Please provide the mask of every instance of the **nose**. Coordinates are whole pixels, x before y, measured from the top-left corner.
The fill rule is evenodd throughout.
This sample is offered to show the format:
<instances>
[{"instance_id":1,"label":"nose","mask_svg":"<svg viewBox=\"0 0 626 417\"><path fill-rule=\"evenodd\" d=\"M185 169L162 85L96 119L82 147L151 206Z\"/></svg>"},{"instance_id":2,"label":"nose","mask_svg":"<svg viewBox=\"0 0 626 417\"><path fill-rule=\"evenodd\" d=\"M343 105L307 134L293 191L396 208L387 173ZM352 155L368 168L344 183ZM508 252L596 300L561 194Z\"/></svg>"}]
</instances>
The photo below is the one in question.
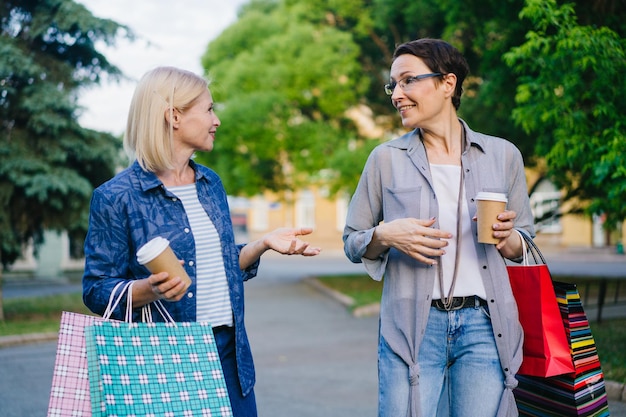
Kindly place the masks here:
<instances>
[{"instance_id":1,"label":"nose","mask_svg":"<svg viewBox=\"0 0 626 417\"><path fill-rule=\"evenodd\" d=\"M392 102L394 102L400 97L402 97L403 93L403 89L397 84L396 84L393 89L390 97Z\"/></svg>"}]
</instances>

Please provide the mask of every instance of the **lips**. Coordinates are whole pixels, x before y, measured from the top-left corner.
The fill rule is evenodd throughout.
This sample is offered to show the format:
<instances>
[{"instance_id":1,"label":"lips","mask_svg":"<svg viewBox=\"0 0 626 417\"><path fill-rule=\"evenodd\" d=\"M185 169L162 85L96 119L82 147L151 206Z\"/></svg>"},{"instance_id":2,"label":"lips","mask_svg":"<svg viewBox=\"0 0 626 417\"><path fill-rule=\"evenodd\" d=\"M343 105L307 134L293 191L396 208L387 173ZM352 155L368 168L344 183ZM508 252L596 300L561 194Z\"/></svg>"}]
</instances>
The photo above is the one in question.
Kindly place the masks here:
<instances>
[{"instance_id":1,"label":"lips","mask_svg":"<svg viewBox=\"0 0 626 417\"><path fill-rule=\"evenodd\" d=\"M397 106L397 110L401 113L402 113L411 109L417 106L413 105L403 105L401 106Z\"/></svg>"}]
</instances>

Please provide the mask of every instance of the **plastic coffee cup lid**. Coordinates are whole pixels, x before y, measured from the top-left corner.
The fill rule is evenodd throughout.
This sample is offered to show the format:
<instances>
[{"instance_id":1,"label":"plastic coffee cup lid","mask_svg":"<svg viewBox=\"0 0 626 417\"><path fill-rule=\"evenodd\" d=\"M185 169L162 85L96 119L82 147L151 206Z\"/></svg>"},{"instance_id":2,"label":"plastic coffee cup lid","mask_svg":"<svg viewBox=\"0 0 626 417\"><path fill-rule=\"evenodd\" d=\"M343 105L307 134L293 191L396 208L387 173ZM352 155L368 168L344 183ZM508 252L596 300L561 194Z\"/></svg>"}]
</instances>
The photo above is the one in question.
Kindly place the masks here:
<instances>
[{"instance_id":1,"label":"plastic coffee cup lid","mask_svg":"<svg viewBox=\"0 0 626 417\"><path fill-rule=\"evenodd\" d=\"M167 248L169 244L168 240L162 237L155 237L144 245L138 250L136 255L138 263L143 265L151 261L160 254Z\"/></svg>"},{"instance_id":2,"label":"plastic coffee cup lid","mask_svg":"<svg viewBox=\"0 0 626 417\"><path fill-rule=\"evenodd\" d=\"M502 193L488 192L480 192L476 195L475 199L478 200L488 200L493 201L508 202L507 196L506 195Z\"/></svg>"}]
</instances>

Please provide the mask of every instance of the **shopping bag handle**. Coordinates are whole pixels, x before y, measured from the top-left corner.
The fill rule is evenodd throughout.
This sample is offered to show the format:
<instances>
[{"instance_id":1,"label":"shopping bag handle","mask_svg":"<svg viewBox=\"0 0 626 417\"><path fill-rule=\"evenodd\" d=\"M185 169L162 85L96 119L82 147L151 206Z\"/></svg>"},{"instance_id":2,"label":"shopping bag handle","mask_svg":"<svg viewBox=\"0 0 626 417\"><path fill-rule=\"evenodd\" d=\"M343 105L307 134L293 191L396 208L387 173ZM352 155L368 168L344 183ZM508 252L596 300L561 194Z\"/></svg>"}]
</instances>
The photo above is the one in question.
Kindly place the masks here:
<instances>
[{"instance_id":1,"label":"shopping bag handle","mask_svg":"<svg viewBox=\"0 0 626 417\"><path fill-rule=\"evenodd\" d=\"M145 305L141 309L141 314L142 322L148 323L152 323L152 313L150 308L150 304L154 305L166 322L174 324L174 326L177 326L171 315L163 305L160 299L153 302ZM124 291L128 293L127 296L127 301L125 318L125 322L132 323L133 308L132 287L135 281L131 281L125 286Z\"/></svg>"},{"instance_id":2,"label":"shopping bag handle","mask_svg":"<svg viewBox=\"0 0 626 417\"><path fill-rule=\"evenodd\" d=\"M129 288L132 284L132 282L125 282L121 281L116 285L112 291L106 308L104 313L102 317L106 320L109 320L114 311L119 304L125 293L127 293ZM115 297L118 289L123 286L123 288L120 292L116 299Z\"/></svg>"},{"instance_id":3,"label":"shopping bag handle","mask_svg":"<svg viewBox=\"0 0 626 417\"><path fill-rule=\"evenodd\" d=\"M534 260L535 264L547 264L546 260L532 238L526 230L519 228L514 229L519 233L522 241L523 253L523 261L524 265L528 265L528 253L530 253Z\"/></svg>"},{"instance_id":4,"label":"shopping bag handle","mask_svg":"<svg viewBox=\"0 0 626 417\"><path fill-rule=\"evenodd\" d=\"M124 282L122 281L117 284L113 289L109 298L108 304L102 317L106 320L110 319L114 311L120 303L125 294L127 294L125 318L124 322L132 323L132 314L133 310L132 305L133 300L132 295L132 287L135 281ZM152 303L159 312L166 322L176 324L172 317L160 300L158 300ZM152 322L152 313L150 307L149 309L150 303L142 307L141 312L142 322ZM120 287L121 291L117 294Z\"/></svg>"}]
</instances>

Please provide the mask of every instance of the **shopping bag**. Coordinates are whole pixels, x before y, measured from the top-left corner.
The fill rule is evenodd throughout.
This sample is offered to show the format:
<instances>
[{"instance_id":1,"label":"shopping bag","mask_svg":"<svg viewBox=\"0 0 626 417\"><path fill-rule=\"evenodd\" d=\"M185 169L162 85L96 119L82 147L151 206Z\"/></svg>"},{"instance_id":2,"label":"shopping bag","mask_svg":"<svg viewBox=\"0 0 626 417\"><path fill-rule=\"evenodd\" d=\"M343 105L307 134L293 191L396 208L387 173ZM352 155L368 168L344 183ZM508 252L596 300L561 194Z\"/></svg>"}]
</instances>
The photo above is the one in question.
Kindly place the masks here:
<instances>
[{"instance_id":1,"label":"shopping bag","mask_svg":"<svg viewBox=\"0 0 626 417\"><path fill-rule=\"evenodd\" d=\"M91 400L93 416L197 416L232 417L231 405L211 324L204 322L175 323L159 301L152 303L165 318L166 322L153 323L150 316L142 315L147 322L132 323L132 288L128 289L125 322L103 320L86 327L85 332ZM151 311L144 308L142 314Z\"/></svg>"},{"instance_id":2,"label":"shopping bag","mask_svg":"<svg viewBox=\"0 0 626 417\"><path fill-rule=\"evenodd\" d=\"M101 412L103 416L208 416L221 417L232 416L228 394L215 341L210 324L201 322L181 323L133 323L102 321L86 328L87 349L94 416Z\"/></svg>"},{"instance_id":3,"label":"shopping bag","mask_svg":"<svg viewBox=\"0 0 626 417\"><path fill-rule=\"evenodd\" d=\"M81 417L91 416L91 405L89 392L90 388L89 383L84 328L97 320L102 320L98 317L64 311L61 318L53 376L47 417L68 417L72 416Z\"/></svg>"},{"instance_id":4,"label":"shopping bag","mask_svg":"<svg viewBox=\"0 0 626 417\"><path fill-rule=\"evenodd\" d=\"M61 316L56 355L47 416L52 417L87 417L92 415L85 337L85 328L94 322L103 320L103 317L80 314L73 312L64 311ZM123 293L117 294L117 292L123 286L120 284L113 289L109 302L109 308L118 303Z\"/></svg>"},{"instance_id":5,"label":"shopping bag","mask_svg":"<svg viewBox=\"0 0 626 417\"><path fill-rule=\"evenodd\" d=\"M508 265L507 269L512 290L518 306L519 318L524 332L523 355L523 361L518 374L545 377L569 373L574 371L570 349L550 273L542 254L529 236L520 231L524 249L524 260L522 265ZM535 264L529 264L529 252L533 256Z\"/></svg>"},{"instance_id":6,"label":"shopping bag","mask_svg":"<svg viewBox=\"0 0 626 417\"><path fill-rule=\"evenodd\" d=\"M595 343L588 320L583 308L578 290L574 284L555 282L554 286L571 350L575 371L568 374L546 378L518 375L519 384L514 392L519 411L521 416L535 416L556 417L583 416L604 417L609 416L608 401L605 386L605 382Z\"/></svg>"}]
</instances>

